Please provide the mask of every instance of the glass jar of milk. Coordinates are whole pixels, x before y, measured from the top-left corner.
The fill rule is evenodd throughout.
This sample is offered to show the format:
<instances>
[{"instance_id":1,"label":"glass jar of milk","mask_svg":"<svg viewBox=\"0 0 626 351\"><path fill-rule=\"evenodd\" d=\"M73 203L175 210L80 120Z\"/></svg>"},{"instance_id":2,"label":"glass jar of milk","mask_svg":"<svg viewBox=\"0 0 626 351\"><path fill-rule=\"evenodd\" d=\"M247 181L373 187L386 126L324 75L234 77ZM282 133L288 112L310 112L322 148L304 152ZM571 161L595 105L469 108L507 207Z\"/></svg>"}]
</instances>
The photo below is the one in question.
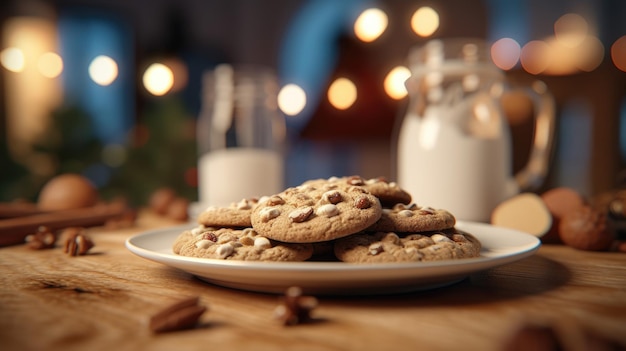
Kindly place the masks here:
<instances>
[{"instance_id":1,"label":"glass jar of milk","mask_svg":"<svg viewBox=\"0 0 626 351\"><path fill-rule=\"evenodd\" d=\"M221 64L211 71L205 73L203 77L202 106L197 125L198 152L199 156L198 168L199 201L202 206L227 206L240 200L274 194L282 190L284 185L284 165L285 121L277 106L278 83L276 75L271 69L261 66L235 66L228 64Z\"/></svg>"}]
</instances>

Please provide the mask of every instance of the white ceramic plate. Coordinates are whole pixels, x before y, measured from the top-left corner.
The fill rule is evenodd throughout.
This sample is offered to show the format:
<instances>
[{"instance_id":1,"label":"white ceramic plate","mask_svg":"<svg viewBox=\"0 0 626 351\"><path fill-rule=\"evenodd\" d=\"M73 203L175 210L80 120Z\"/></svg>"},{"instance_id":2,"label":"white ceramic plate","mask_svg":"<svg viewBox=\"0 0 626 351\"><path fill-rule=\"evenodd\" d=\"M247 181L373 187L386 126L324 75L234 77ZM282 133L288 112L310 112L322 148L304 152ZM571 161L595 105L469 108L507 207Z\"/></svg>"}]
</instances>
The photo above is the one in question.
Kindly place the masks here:
<instances>
[{"instance_id":1,"label":"white ceramic plate","mask_svg":"<svg viewBox=\"0 0 626 351\"><path fill-rule=\"evenodd\" d=\"M540 241L536 237L519 231L480 223L459 221L455 227L473 234L482 242L481 256L476 258L428 262L400 263L352 264L338 262L253 262L209 259L186 257L174 254L171 248L174 240L182 231L191 226L173 227L149 231L133 236L126 241L126 247L138 256L188 272L210 283L227 287L259 292L282 293L288 286L299 286L306 292L311 294L356 295L396 293L430 289L455 283L473 273L516 261L531 255L540 247Z\"/></svg>"}]
</instances>

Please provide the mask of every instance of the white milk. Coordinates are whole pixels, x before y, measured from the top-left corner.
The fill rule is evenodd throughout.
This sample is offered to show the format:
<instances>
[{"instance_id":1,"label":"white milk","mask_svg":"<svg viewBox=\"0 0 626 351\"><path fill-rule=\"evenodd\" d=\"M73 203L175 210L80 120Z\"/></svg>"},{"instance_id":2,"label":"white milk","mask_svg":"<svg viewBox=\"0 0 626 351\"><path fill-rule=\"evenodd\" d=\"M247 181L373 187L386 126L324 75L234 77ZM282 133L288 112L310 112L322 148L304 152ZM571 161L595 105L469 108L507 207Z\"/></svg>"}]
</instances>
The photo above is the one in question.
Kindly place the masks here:
<instances>
[{"instance_id":1,"label":"white milk","mask_svg":"<svg viewBox=\"0 0 626 351\"><path fill-rule=\"evenodd\" d=\"M237 202L245 198L258 197L265 195L270 195L282 191L284 186L283 159L279 153L269 150L246 148L232 148L213 151L200 156L198 166L199 200L201 204L215 206L227 206L233 202Z\"/></svg>"},{"instance_id":2,"label":"white milk","mask_svg":"<svg viewBox=\"0 0 626 351\"><path fill-rule=\"evenodd\" d=\"M485 222L489 221L492 210L502 201L516 192L516 184L511 175L510 147L504 138L479 138L462 132L459 126L446 124L445 118L431 117L422 118L408 114L404 120L398 139L398 183L413 195L413 201L419 205L448 209L458 220L480 221Z\"/></svg>"}]
</instances>

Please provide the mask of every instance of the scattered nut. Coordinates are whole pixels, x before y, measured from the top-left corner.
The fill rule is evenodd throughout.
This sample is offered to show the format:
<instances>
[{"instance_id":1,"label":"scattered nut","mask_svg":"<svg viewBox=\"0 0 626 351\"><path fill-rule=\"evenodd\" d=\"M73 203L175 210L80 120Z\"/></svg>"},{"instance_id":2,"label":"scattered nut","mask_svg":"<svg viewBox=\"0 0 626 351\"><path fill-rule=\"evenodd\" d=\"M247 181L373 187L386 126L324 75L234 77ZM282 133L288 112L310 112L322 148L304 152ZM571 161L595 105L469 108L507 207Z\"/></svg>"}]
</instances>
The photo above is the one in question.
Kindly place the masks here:
<instances>
[{"instance_id":1,"label":"scattered nut","mask_svg":"<svg viewBox=\"0 0 626 351\"><path fill-rule=\"evenodd\" d=\"M274 314L276 318L282 320L284 325L294 325L307 322L311 320L310 314L313 309L318 306L318 299L312 296L304 296L301 288L294 286L287 289L280 305L276 307Z\"/></svg>"},{"instance_id":2,"label":"scattered nut","mask_svg":"<svg viewBox=\"0 0 626 351\"><path fill-rule=\"evenodd\" d=\"M195 297L189 297L176 302L170 305L151 317L149 323L150 330L154 333L159 333L175 331L193 328L197 323L200 317L208 308L199 304L199 297Z\"/></svg>"},{"instance_id":3,"label":"scattered nut","mask_svg":"<svg viewBox=\"0 0 626 351\"><path fill-rule=\"evenodd\" d=\"M47 249L54 248L56 241L56 237L55 233L51 231L48 227L44 226L40 226L35 234L28 235L25 239L28 247L35 250Z\"/></svg>"},{"instance_id":4,"label":"scattered nut","mask_svg":"<svg viewBox=\"0 0 626 351\"><path fill-rule=\"evenodd\" d=\"M64 230L62 234L65 239L64 252L70 256L85 255L94 245L90 238L87 237L84 232L84 228L75 227L71 227Z\"/></svg>"},{"instance_id":5,"label":"scattered nut","mask_svg":"<svg viewBox=\"0 0 626 351\"><path fill-rule=\"evenodd\" d=\"M601 251L608 250L611 246L615 238L608 229L607 223L606 214L589 206L584 206L578 208L564 216L561 220L559 226L559 232L561 240L567 245L582 250Z\"/></svg>"}]
</instances>

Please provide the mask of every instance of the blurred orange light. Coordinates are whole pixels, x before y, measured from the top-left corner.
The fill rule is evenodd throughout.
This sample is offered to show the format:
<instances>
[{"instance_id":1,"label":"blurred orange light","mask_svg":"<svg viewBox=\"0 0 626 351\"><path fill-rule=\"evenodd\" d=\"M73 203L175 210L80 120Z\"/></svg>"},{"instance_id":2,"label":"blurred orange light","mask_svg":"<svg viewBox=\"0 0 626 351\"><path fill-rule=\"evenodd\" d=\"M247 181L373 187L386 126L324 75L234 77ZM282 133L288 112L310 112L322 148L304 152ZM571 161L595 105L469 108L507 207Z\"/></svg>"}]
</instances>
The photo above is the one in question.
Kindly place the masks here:
<instances>
[{"instance_id":1,"label":"blurred orange light","mask_svg":"<svg viewBox=\"0 0 626 351\"><path fill-rule=\"evenodd\" d=\"M332 106L340 110L345 110L353 105L357 98L357 91L356 86L353 82L346 78L338 78L331 84L328 90L328 99Z\"/></svg>"},{"instance_id":2,"label":"blurred orange light","mask_svg":"<svg viewBox=\"0 0 626 351\"><path fill-rule=\"evenodd\" d=\"M388 23L388 18L385 12L376 8L371 8L364 11L359 15L354 24L354 30L356 37L364 42L372 42L382 35L382 33L386 30Z\"/></svg>"},{"instance_id":3,"label":"blurred orange light","mask_svg":"<svg viewBox=\"0 0 626 351\"><path fill-rule=\"evenodd\" d=\"M604 58L604 46L600 40L600 39L594 36L588 35L583 40L578 47L578 51L580 55L578 55L579 59L577 62L577 67L581 70L586 72L590 72L597 68L602 62Z\"/></svg>"},{"instance_id":4,"label":"blurred orange light","mask_svg":"<svg viewBox=\"0 0 626 351\"><path fill-rule=\"evenodd\" d=\"M42 54L38 61L38 68L41 74L49 78L53 78L57 77L62 73L63 69L63 62L61 58L58 54L51 52L46 53Z\"/></svg>"},{"instance_id":5,"label":"blurred orange light","mask_svg":"<svg viewBox=\"0 0 626 351\"><path fill-rule=\"evenodd\" d=\"M527 43L521 50L520 61L523 68L529 73L536 75L541 73L549 66L551 58L550 55L550 46L544 41L535 40Z\"/></svg>"},{"instance_id":6,"label":"blurred orange light","mask_svg":"<svg viewBox=\"0 0 626 351\"><path fill-rule=\"evenodd\" d=\"M614 65L620 70L626 72L626 34L616 40L611 47L611 57Z\"/></svg>"},{"instance_id":7,"label":"blurred orange light","mask_svg":"<svg viewBox=\"0 0 626 351\"><path fill-rule=\"evenodd\" d=\"M502 38L493 43L491 47L491 53L492 59L495 65L504 70L510 70L516 66L520 59L521 48L518 42L511 38Z\"/></svg>"},{"instance_id":8,"label":"blurred orange light","mask_svg":"<svg viewBox=\"0 0 626 351\"><path fill-rule=\"evenodd\" d=\"M588 35L589 27L587 21L580 15L573 13L569 13L560 17L554 24L554 31L556 39L565 46L574 47L582 43Z\"/></svg>"},{"instance_id":9,"label":"blurred orange light","mask_svg":"<svg viewBox=\"0 0 626 351\"><path fill-rule=\"evenodd\" d=\"M422 7L415 11L411 18L411 22L410 22L412 30L418 35L422 37L427 37L432 35L439 27L440 22L438 13L430 7Z\"/></svg>"},{"instance_id":10,"label":"blurred orange light","mask_svg":"<svg viewBox=\"0 0 626 351\"><path fill-rule=\"evenodd\" d=\"M387 75L384 80L384 87L385 91L392 99L399 100L403 98L407 95L407 90L405 85L405 81L409 78L411 74L409 68L402 66L397 66L390 71Z\"/></svg>"}]
</instances>

